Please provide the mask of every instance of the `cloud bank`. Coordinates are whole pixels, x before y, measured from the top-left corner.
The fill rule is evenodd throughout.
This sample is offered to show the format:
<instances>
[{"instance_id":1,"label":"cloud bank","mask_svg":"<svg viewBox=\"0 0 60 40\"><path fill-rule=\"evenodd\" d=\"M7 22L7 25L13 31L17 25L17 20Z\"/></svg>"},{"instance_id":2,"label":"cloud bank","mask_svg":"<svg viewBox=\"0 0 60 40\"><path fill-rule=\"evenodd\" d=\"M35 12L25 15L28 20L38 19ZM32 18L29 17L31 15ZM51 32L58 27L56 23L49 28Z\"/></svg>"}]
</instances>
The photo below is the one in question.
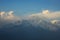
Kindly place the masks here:
<instances>
[{"instance_id":1,"label":"cloud bank","mask_svg":"<svg viewBox=\"0 0 60 40\"><path fill-rule=\"evenodd\" d=\"M42 12L39 13L36 13L36 14L31 14L31 15L28 15L24 17L23 18L18 16L16 16L13 14L13 11L10 11L10 12L0 12L0 27L2 27L3 28L3 25L5 25L5 24L8 25L9 24L12 23L13 25L22 25L25 22L26 25L28 25L31 24L32 26L34 26L34 27L40 27L44 29L47 29L47 30L54 30L54 31L60 29L60 11L49 11L49 10L44 10ZM28 23L30 23L28 24ZM25 21L26 21L26 22Z\"/></svg>"}]
</instances>

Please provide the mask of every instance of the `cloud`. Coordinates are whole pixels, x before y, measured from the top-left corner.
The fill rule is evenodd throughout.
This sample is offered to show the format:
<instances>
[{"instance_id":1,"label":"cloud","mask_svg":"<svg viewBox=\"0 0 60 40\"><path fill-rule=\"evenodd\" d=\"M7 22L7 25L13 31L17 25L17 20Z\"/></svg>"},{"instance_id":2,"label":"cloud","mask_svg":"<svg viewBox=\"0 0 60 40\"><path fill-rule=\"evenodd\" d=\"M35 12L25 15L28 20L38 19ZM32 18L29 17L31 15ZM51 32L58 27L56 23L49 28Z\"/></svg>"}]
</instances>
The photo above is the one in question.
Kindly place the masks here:
<instances>
[{"instance_id":1,"label":"cloud","mask_svg":"<svg viewBox=\"0 0 60 40\"><path fill-rule=\"evenodd\" d=\"M45 14L49 14L49 11L47 10L43 10L42 13Z\"/></svg>"},{"instance_id":2,"label":"cloud","mask_svg":"<svg viewBox=\"0 0 60 40\"><path fill-rule=\"evenodd\" d=\"M53 12L46 10L45 10L41 12L36 14L29 15L28 18L31 23L36 26L37 24L37 26L40 25L40 27L49 29L50 30L57 30L60 26L60 21L57 20L60 20L60 11L53 11L55 12L51 11ZM55 22L56 24L57 25L54 24ZM52 20L53 20L53 21L52 22Z\"/></svg>"},{"instance_id":3,"label":"cloud","mask_svg":"<svg viewBox=\"0 0 60 40\"><path fill-rule=\"evenodd\" d=\"M0 12L0 17L3 17L5 13L6 12Z\"/></svg>"},{"instance_id":4,"label":"cloud","mask_svg":"<svg viewBox=\"0 0 60 40\"><path fill-rule=\"evenodd\" d=\"M11 11L7 12L2 12L0 13L1 17L1 19L10 20L16 20L19 19L19 17L14 15L13 12L14 11ZM17 18L17 19L16 19L16 18Z\"/></svg>"},{"instance_id":5,"label":"cloud","mask_svg":"<svg viewBox=\"0 0 60 40\"><path fill-rule=\"evenodd\" d=\"M17 25L21 24L22 20L21 21L21 17L15 16L13 13L13 11L8 11L10 12L0 12L0 27L4 27L2 26L7 25L11 23L15 25ZM18 23L18 21L19 21L19 22Z\"/></svg>"},{"instance_id":6,"label":"cloud","mask_svg":"<svg viewBox=\"0 0 60 40\"><path fill-rule=\"evenodd\" d=\"M50 12L52 11L47 10L43 10L42 12L35 14L29 15L32 16L37 16L41 17L41 16L52 19L59 18L60 16L60 11Z\"/></svg>"},{"instance_id":7,"label":"cloud","mask_svg":"<svg viewBox=\"0 0 60 40\"><path fill-rule=\"evenodd\" d=\"M43 10L42 12L36 14L28 15L27 16L22 18L23 17L20 17L13 15L13 11L7 12L9 14L6 14L6 12L0 12L1 17L3 14L3 18L1 19L5 19L1 21L5 21L3 23L5 22L5 24L8 23L13 23L14 25L18 24L16 25L22 25L24 22L27 23L31 24L35 27L39 27L38 26L44 29L53 30L58 30L60 26L60 11L53 11L55 12L47 10ZM25 24L27 25L29 24ZM25 22L25 21L26 21L27 22ZM58 24L59 24L59 25L58 26Z\"/></svg>"},{"instance_id":8,"label":"cloud","mask_svg":"<svg viewBox=\"0 0 60 40\"><path fill-rule=\"evenodd\" d=\"M60 26L60 20L54 20L50 22L52 23L52 24Z\"/></svg>"}]
</instances>

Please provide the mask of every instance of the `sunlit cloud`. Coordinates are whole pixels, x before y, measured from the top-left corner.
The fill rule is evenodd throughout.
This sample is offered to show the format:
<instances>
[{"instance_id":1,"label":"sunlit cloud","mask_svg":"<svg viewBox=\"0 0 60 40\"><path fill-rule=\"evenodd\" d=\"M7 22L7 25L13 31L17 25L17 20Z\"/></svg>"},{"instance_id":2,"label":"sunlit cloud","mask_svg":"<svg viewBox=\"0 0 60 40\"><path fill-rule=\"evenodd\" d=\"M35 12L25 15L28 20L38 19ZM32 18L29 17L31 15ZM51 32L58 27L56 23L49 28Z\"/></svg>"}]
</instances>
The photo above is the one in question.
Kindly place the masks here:
<instances>
[{"instance_id":1,"label":"sunlit cloud","mask_svg":"<svg viewBox=\"0 0 60 40\"><path fill-rule=\"evenodd\" d=\"M52 23L52 24L60 26L60 20L54 20L50 22Z\"/></svg>"},{"instance_id":2,"label":"sunlit cloud","mask_svg":"<svg viewBox=\"0 0 60 40\"><path fill-rule=\"evenodd\" d=\"M5 13L6 12L0 12L0 16L3 17Z\"/></svg>"},{"instance_id":3,"label":"sunlit cloud","mask_svg":"<svg viewBox=\"0 0 60 40\"><path fill-rule=\"evenodd\" d=\"M48 29L48 30L58 30L58 28L60 27L60 11L49 11L49 10L43 10L42 12L35 14L28 15L26 17L23 17L24 18L16 16L13 14L13 11L11 11L6 13L6 12L0 12L0 15L4 17L0 19L4 19L6 22L5 23L9 22L9 23L12 23L16 25L17 24L17 25L21 25L22 23L24 23L24 20L25 20L34 26L38 27L39 25L41 28L43 28L43 29ZM7 13L8 13L8 14ZM27 24L26 25L27 25Z\"/></svg>"}]
</instances>

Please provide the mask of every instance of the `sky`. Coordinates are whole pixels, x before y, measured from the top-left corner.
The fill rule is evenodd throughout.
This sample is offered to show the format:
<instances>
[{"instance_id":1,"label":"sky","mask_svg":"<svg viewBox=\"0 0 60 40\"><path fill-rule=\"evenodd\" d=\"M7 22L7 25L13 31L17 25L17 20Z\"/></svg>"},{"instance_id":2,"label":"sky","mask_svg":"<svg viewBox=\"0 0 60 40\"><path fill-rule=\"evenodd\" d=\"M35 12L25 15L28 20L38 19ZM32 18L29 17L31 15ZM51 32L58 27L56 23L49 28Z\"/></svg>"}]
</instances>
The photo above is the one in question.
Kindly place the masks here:
<instances>
[{"instance_id":1,"label":"sky","mask_svg":"<svg viewBox=\"0 0 60 40\"><path fill-rule=\"evenodd\" d=\"M15 39L16 40L21 39L25 39L23 40L28 39L26 40L31 39L36 39L34 40L38 39L37 40L42 38L42 39L46 40L44 39L52 39L53 37L54 40L58 39L56 40L60 39L60 0L0 0L0 36L1 34L0 39L5 39L3 40L9 39L10 40ZM1 37L2 36L4 37Z\"/></svg>"},{"instance_id":2,"label":"sky","mask_svg":"<svg viewBox=\"0 0 60 40\"><path fill-rule=\"evenodd\" d=\"M26 15L38 13L42 11L43 10L49 10L56 11L60 11L60 0L0 0L0 11L5 11L6 12L10 11L14 11L14 14L17 15L21 16Z\"/></svg>"}]
</instances>

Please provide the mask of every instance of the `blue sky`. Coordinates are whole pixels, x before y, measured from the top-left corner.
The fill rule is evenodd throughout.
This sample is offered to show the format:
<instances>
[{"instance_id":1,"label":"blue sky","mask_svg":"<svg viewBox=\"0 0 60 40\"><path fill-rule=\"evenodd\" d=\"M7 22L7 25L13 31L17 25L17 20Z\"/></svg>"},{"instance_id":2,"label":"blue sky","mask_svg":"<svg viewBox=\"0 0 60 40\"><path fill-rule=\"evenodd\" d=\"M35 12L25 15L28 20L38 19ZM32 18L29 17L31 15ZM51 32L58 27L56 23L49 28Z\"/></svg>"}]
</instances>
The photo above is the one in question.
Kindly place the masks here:
<instances>
[{"instance_id":1,"label":"blue sky","mask_svg":"<svg viewBox=\"0 0 60 40\"><path fill-rule=\"evenodd\" d=\"M24 15L31 14L38 13L43 10L49 10L56 11L60 10L60 0L0 0L0 11L7 11L5 12L10 11L14 11L15 15L21 15L19 16Z\"/></svg>"}]
</instances>

